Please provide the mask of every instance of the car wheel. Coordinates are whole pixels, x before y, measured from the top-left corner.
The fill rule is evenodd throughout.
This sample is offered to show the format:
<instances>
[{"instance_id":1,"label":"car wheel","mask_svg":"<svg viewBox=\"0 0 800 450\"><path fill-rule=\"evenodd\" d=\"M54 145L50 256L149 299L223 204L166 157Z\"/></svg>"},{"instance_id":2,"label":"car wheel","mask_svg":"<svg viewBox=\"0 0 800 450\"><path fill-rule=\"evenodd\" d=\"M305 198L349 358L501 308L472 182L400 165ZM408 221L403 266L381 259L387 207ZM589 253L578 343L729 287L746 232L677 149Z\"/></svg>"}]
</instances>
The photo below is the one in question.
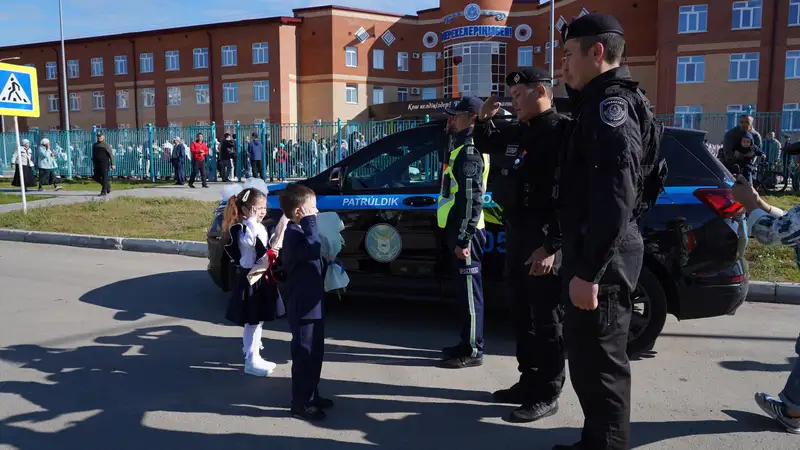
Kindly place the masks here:
<instances>
[{"instance_id":1,"label":"car wheel","mask_svg":"<svg viewBox=\"0 0 800 450\"><path fill-rule=\"evenodd\" d=\"M635 291L631 294L632 312L629 331L627 351L628 355L632 357L652 349L666 322L667 310L667 303L666 294L657 276L645 267L643 267Z\"/></svg>"}]
</instances>

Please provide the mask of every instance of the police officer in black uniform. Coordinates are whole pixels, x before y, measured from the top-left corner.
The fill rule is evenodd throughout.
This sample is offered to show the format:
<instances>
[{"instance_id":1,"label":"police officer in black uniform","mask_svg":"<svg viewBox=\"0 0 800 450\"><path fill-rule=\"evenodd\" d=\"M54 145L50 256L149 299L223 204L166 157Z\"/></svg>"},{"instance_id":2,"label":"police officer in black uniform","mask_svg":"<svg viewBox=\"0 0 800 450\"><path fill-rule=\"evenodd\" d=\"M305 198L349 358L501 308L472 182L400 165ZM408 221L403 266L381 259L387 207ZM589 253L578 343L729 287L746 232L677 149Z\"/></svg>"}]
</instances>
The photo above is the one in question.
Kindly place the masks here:
<instances>
[{"instance_id":1,"label":"police officer in black uniform","mask_svg":"<svg viewBox=\"0 0 800 450\"><path fill-rule=\"evenodd\" d=\"M602 14L588 14L573 21L561 31L564 43L563 72L575 119L567 128L558 174L557 209L563 235L563 262L561 273L569 293L566 303L565 336L572 384L579 398L585 419L580 442L570 445L557 445L553 449L623 450L629 446L631 375L626 349L631 313L630 295L636 284L642 267L644 248L637 222L637 210L642 194L642 161L651 142L653 118L649 103L622 62L626 46L621 25L613 16Z\"/></svg>"},{"instance_id":2,"label":"police officer in black uniform","mask_svg":"<svg viewBox=\"0 0 800 450\"><path fill-rule=\"evenodd\" d=\"M493 199L502 207L506 233L506 279L515 320L518 368L521 373L519 383L494 393L495 401L522 405L511 413L510 420L516 422L530 422L555 414L558 409L558 400L565 378L565 359L562 328L561 279L552 270L561 242L561 235L553 204L552 192L564 128L568 119L558 114L553 106L552 81L547 71L537 68L526 68L519 72L510 72L506 78L518 122L500 131L491 120L501 108L496 98L490 98L483 105L476 128L475 143L480 152L492 154L494 170L490 175L493 181Z\"/></svg>"}]
</instances>

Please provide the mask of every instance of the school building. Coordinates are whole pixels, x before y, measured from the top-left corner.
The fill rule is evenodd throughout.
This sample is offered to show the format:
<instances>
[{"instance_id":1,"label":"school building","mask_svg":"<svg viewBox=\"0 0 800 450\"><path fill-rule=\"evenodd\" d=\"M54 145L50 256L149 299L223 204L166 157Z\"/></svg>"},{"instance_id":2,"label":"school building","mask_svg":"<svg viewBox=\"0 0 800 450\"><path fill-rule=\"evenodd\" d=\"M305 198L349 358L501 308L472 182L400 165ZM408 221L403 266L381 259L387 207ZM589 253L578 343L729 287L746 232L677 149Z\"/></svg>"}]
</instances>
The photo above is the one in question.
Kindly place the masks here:
<instances>
[{"instance_id":1,"label":"school building","mask_svg":"<svg viewBox=\"0 0 800 450\"><path fill-rule=\"evenodd\" d=\"M67 91L71 125L88 130L94 125L105 127L181 126L261 122L302 123L377 119L414 118L439 113L447 103L463 94L507 96L504 74L528 65L549 67L549 5L547 0L441 0L439 7L405 16L333 6L294 9L292 17L276 17L70 40L66 42ZM660 113L684 114L689 126L698 113L747 111L800 111L800 0L557 0L555 18L559 24L589 12L613 13L624 26L628 43L627 63ZM19 56L17 63L37 67L42 117L23 121L23 126L44 129L64 128L60 43L48 42L0 48L0 58ZM800 129L800 113L785 115L789 129ZM559 77L561 47L556 32L556 73ZM556 87L557 95L564 95L560 82Z\"/></svg>"}]
</instances>

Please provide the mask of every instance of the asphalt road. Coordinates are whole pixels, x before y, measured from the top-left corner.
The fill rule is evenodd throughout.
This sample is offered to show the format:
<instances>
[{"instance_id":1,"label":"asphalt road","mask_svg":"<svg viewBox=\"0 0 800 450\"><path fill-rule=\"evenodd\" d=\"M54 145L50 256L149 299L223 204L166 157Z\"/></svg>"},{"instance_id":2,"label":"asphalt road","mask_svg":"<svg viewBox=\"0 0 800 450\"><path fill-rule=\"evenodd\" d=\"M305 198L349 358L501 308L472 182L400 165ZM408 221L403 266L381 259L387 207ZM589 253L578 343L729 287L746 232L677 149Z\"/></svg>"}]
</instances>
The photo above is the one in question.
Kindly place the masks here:
<instances>
[{"instance_id":1,"label":"asphalt road","mask_svg":"<svg viewBox=\"0 0 800 450\"><path fill-rule=\"evenodd\" d=\"M536 424L514 425L502 420L511 407L489 403L490 391L511 385L518 376L507 319L497 314L488 321L486 362L483 367L454 372L433 367L439 347L452 344L458 331L449 307L410 303L388 304L380 299L335 305L329 316L326 356L321 391L337 402L325 423L311 424L288 418L290 375L288 326L282 320L267 325L264 355L280 365L271 378L261 379L242 374L240 329L224 323L225 298L206 277L204 259L0 242L0 449L46 450L275 449L355 449L370 446L397 449L548 449L555 443L577 440L582 419L575 395L568 382L561 400L561 412ZM754 390L779 391L789 371L800 314L799 306L747 304L734 316L680 323L671 319L651 356L634 362L632 449L798 449L800 437L784 433L752 403Z\"/></svg>"}]
</instances>

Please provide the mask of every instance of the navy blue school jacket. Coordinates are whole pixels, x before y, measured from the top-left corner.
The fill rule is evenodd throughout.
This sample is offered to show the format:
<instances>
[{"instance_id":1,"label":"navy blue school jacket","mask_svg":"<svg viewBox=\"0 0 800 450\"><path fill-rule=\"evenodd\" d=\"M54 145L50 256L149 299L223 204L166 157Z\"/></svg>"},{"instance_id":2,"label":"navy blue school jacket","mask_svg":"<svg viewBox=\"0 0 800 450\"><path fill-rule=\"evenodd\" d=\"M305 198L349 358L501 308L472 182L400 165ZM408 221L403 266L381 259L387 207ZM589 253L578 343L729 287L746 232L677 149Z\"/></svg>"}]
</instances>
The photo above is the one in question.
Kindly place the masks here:
<instances>
[{"instance_id":1,"label":"navy blue school jacket","mask_svg":"<svg viewBox=\"0 0 800 450\"><path fill-rule=\"evenodd\" d=\"M323 315L324 284L323 277L324 264L321 255L321 245L317 228L316 216L307 216L301 220L299 225L290 221L284 235L283 246L280 253L285 275L285 284L281 286L281 291L286 302L287 315L290 321L322 319Z\"/></svg>"}]
</instances>

